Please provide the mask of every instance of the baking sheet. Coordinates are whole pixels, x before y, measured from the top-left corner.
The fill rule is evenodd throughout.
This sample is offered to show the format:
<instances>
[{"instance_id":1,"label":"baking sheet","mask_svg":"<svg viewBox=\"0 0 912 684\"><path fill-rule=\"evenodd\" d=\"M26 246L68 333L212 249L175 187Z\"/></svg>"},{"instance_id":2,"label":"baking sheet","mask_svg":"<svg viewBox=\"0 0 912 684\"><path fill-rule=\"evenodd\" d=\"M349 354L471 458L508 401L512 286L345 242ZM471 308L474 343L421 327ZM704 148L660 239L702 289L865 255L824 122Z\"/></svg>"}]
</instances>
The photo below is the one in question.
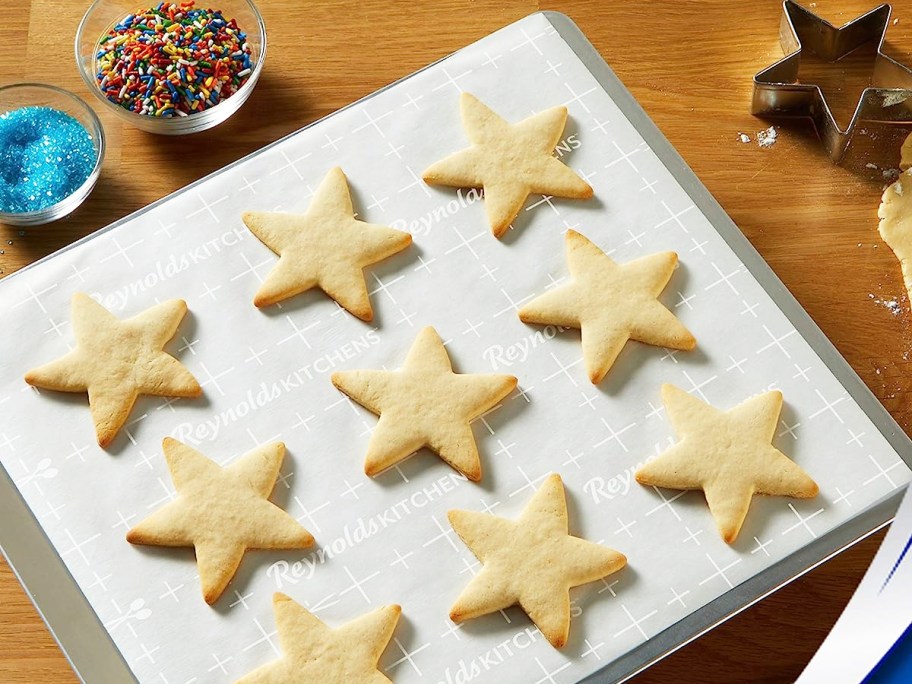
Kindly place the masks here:
<instances>
[{"instance_id":1,"label":"baking sheet","mask_svg":"<svg viewBox=\"0 0 912 684\"><path fill-rule=\"evenodd\" d=\"M404 618L381 664L394 681L576 681L633 649L726 592L883 500L910 479L906 465L748 271L543 14L531 16L134 218L0 284L12 336L0 339L0 459L139 680L164 682L227 681L278 655L269 596L279 588L334 625L386 601L403 604ZM200 598L191 551L134 548L122 541L125 528L174 495L158 445L164 435L175 435L225 463L263 440L284 439L290 452L275 496L315 534L320 548L303 552L251 553L219 605L210 609ZM500 515L517 515L536 484L550 471L560 472L568 489L572 532L620 549L631 565L608 580L573 591L575 618L568 648L556 653L516 609L455 628L446 618L449 606L477 566L445 522L446 509L492 507ZM656 492L631 482L635 466L670 442L657 388L671 381L724 408L771 386L784 390L786 403L775 444L815 476L823 492L815 500L757 499L736 546L721 543L700 493ZM486 472L482 485L470 484L425 453L372 482L361 474L361 460L374 417L336 394L327 377L336 368L398 366L420 326L436 325L461 372L495 370L517 374L521 389L475 426ZM123 316L170 297L185 297L192 311L171 348L205 385L204 401L142 399L110 454L96 448L84 398L30 390L20 379L24 370L65 352L70 344L69 297L85 290ZM566 276L561 231L578 228L621 261L668 248L678 251L682 262L663 299L698 337L699 351L685 354L630 344L601 388L590 386L581 367L578 333L523 325L514 308ZM361 217L412 231L415 246L368 272L377 319L369 326L349 316L320 294L306 295L264 314L249 304L258 282L276 259L243 228L238 215L248 209L302 211L326 170L337 163L347 172ZM554 104L566 103L572 115L560 150L569 164L591 179L597 199L584 203L533 197L503 243L492 239L475 194L425 187L418 175L430 162L467 145L458 121L458 90L470 90L512 121Z\"/></svg>"}]
</instances>

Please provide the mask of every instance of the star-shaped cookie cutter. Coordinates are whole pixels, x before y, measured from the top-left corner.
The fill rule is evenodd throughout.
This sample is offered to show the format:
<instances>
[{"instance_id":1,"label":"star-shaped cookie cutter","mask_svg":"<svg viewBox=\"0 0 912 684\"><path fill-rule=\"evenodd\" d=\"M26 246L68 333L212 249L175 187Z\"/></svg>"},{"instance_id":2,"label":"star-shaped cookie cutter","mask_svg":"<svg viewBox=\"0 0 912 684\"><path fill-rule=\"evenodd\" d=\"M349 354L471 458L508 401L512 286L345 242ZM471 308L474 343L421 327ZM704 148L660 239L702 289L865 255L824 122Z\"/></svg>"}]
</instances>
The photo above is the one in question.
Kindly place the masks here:
<instances>
[{"instance_id":1,"label":"star-shaped cookie cutter","mask_svg":"<svg viewBox=\"0 0 912 684\"><path fill-rule=\"evenodd\" d=\"M837 28L792 0L784 0L779 32L780 44L786 57L754 75L751 113L766 118L811 118L827 152L835 163L842 162L859 121L912 126L912 70L882 53L882 47L892 11L891 5L884 4ZM798 82L802 50L808 50L824 60L834 62L869 42L876 42L877 51L869 87L864 89L848 126L844 129L839 127L819 85Z\"/></svg>"}]
</instances>

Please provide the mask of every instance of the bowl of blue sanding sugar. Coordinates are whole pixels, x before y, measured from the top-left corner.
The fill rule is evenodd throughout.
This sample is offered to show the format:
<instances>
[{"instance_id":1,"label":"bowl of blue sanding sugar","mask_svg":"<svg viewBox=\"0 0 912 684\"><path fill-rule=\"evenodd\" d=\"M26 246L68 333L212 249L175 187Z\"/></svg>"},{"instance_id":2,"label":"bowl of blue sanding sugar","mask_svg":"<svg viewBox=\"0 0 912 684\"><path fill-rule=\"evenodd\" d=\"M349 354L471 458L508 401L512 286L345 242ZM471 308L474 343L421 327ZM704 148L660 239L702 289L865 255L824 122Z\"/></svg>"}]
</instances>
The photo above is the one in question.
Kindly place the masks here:
<instances>
[{"instance_id":1,"label":"bowl of blue sanding sugar","mask_svg":"<svg viewBox=\"0 0 912 684\"><path fill-rule=\"evenodd\" d=\"M0 222L15 225L39 225L59 219L75 210L91 192L99 176L105 148L104 133L98 117L82 99L66 90L42 84L24 83L0 87Z\"/></svg>"}]
</instances>

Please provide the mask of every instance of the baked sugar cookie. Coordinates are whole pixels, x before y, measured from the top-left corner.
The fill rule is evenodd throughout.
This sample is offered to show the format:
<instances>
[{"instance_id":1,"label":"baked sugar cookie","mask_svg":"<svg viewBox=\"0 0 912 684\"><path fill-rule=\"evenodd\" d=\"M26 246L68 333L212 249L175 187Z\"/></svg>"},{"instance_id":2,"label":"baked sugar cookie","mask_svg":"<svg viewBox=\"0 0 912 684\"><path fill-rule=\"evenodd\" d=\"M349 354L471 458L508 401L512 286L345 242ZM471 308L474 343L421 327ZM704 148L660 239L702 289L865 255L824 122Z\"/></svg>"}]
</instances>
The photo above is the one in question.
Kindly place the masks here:
<instances>
[{"instance_id":1,"label":"baked sugar cookie","mask_svg":"<svg viewBox=\"0 0 912 684\"><path fill-rule=\"evenodd\" d=\"M567 108L562 106L550 108L515 124L509 123L471 94L463 93L459 102L464 130L472 145L435 163L423 173L426 183L461 188L484 188L484 202L492 233L501 238L519 213L528 196L533 193L564 198L587 199L594 195L591 186L554 156L553 152L563 133L567 118Z\"/></svg>"},{"instance_id":2,"label":"baked sugar cookie","mask_svg":"<svg viewBox=\"0 0 912 684\"><path fill-rule=\"evenodd\" d=\"M566 644L570 625L570 588L600 579L626 566L625 556L609 548L569 535L567 510L563 484L559 475L553 474L547 477L516 521L474 511L452 510L447 513L451 526L484 566L460 594L450 611L450 618L457 623L518 604L553 646L559 648Z\"/></svg>"},{"instance_id":3,"label":"baked sugar cookie","mask_svg":"<svg viewBox=\"0 0 912 684\"><path fill-rule=\"evenodd\" d=\"M900 262L905 286L912 299L912 169L901 174L899 178L884 191L878 212L880 235L891 248Z\"/></svg>"},{"instance_id":4,"label":"baked sugar cookie","mask_svg":"<svg viewBox=\"0 0 912 684\"><path fill-rule=\"evenodd\" d=\"M372 321L373 313L362 269L406 249L413 239L409 233L355 219L349 188L344 174L339 167L330 170L319 186L306 213L301 215L275 212L247 212L241 217L249 230L281 258L268 274L255 295L254 304L258 307L269 306L316 287L322 290L350 313L365 321Z\"/></svg>"},{"instance_id":5,"label":"baked sugar cookie","mask_svg":"<svg viewBox=\"0 0 912 684\"><path fill-rule=\"evenodd\" d=\"M391 638L401 613L399 605L383 606L359 617L333 630L290 597L277 592L272 599L279 641L283 654L281 658L257 669L238 680L237 684L391 684L389 679L378 670L378 662Z\"/></svg>"},{"instance_id":6,"label":"baked sugar cookie","mask_svg":"<svg viewBox=\"0 0 912 684\"><path fill-rule=\"evenodd\" d=\"M365 463L365 473L372 477L397 464L422 447L427 447L452 467L474 481L481 480L481 465L471 423L496 405L516 387L517 380L514 376L499 374L457 374L453 372L449 357L441 339L431 326L420 332L408 354L403 368L397 371L357 370L336 372L331 376L334 386L363 406L381 417L370 438Z\"/></svg>"},{"instance_id":7,"label":"baked sugar cookie","mask_svg":"<svg viewBox=\"0 0 912 684\"><path fill-rule=\"evenodd\" d=\"M534 299L519 310L519 318L526 323L571 327L580 329L583 355L590 380L596 385L603 379L628 340L676 349L691 350L696 346L695 338L675 316L656 299L669 282L677 262L677 255L673 252L656 253L624 264L617 264L593 243L576 231L568 230L566 234L566 254L572 281L568 284L554 289Z\"/></svg>"},{"instance_id":8,"label":"baked sugar cookie","mask_svg":"<svg viewBox=\"0 0 912 684\"><path fill-rule=\"evenodd\" d=\"M667 384L662 386L662 396L670 422L680 441L658 456L646 462L634 475L640 484L666 488L703 491L722 538L729 544L736 540L754 494L812 498L818 494L818 486L806 472L771 444L779 418L783 400L781 392L771 391L752 397L728 411L720 411L674 386Z\"/></svg>"},{"instance_id":9,"label":"baked sugar cookie","mask_svg":"<svg viewBox=\"0 0 912 684\"><path fill-rule=\"evenodd\" d=\"M171 300L156 305L129 319L121 321L85 293L75 293L71 303L71 320L77 343L76 348L56 360L27 372L24 378L27 383L40 388L68 392L87 392L98 443L102 447L108 446L126 421L137 398L141 394L172 397L198 397L202 392L199 383L182 364L163 350L176 331L187 310L184 300Z\"/></svg>"},{"instance_id":10,"label":"baked sugar cookie","mask_svg":"<svg viewBox=\"0 0 912 684\"><path fill-rule=\"evenodd\" d=\"M239 458L224 468L190 447L172 438L164 438L163 450L178 496L144 519L127 533L127 541L136 544L172 547L194 546L204 600L211 605L216 601L234 575L247 549L300 549L312 545L315 538L286 512L269 501L285 454L284 443L274 443L263 445Z\"/></svg>"}]
</instances>

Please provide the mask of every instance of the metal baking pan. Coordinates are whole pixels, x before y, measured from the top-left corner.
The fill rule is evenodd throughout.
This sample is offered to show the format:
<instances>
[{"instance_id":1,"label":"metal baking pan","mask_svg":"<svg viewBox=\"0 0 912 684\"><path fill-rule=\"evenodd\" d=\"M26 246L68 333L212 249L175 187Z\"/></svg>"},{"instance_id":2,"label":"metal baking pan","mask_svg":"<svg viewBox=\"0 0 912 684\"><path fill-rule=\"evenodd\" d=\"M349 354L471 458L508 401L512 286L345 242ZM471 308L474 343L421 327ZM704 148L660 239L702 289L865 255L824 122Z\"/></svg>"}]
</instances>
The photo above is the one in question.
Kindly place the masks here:
<instances>
[{"instance_id":1,"label":"metal baking pan","mask_svg":"<svg viewBox=\"0 0 912 684\"><path fill-rule=\"evenodd\" d=\"M563 14L550 12L542 13L588 69L723 238L907 465L912 467L912 443L789 292L648 117L575 24ZM135 682L133 674L10 478L7 472L0 466L0 548L80 678L87 682ZM902 492L898 491L754 577L740 584L612 662L583 681L603 683L623 681L846 548L890 522L896 510ZM73 244L93 239L206 180L201 180ZM348 107L370 100L376 93ZM377 93L399 84L400 80Z\"/></svg>"}]
</instances>

